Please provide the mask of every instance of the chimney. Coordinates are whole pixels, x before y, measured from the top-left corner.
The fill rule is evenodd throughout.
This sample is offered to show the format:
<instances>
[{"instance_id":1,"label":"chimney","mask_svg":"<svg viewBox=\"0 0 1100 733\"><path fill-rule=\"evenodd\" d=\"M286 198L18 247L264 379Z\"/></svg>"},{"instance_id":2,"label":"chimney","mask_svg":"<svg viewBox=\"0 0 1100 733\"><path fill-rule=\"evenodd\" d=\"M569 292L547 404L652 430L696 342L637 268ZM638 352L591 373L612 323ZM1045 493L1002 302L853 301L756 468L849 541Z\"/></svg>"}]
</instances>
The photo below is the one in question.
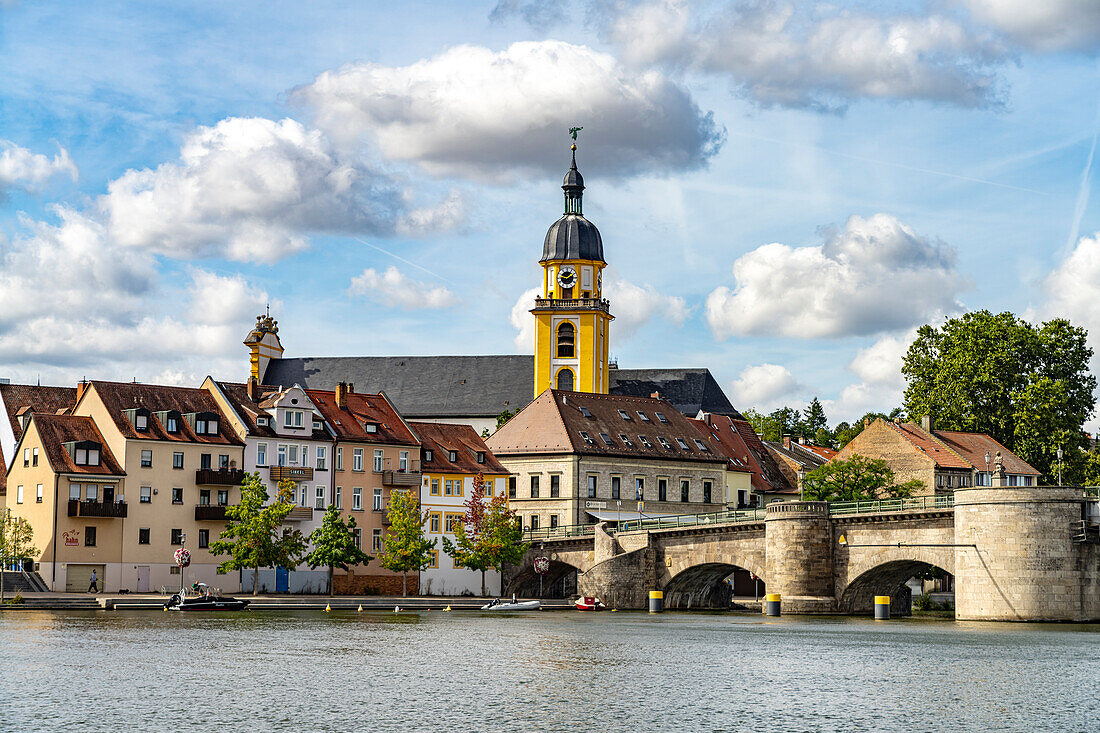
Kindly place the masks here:
<instances>
[{"instance_id":1,"label":"chimney","mask_svg":"<svg viewBox=\"0 0 1100 733\"><path fill-rule=\"evenodd\" d=\"M650 397L654 399L660 399L661 395L659 391L654 391L656 392L651 393Z\"/></svg>"},{"instance_id":2,"label":"chimney","mask_svg":"<svg viewBox=\"0 0 1100 733\"><path fill-rule=\"evenodd\" d=\"M76 390L76 401L79 402L86 390L90 382L85 378L77 383Z\"/></svg>"},{"instance_id":3,"label":"chimney","mask_svg":"<svg viewBox=\"0 0 1100 733\"><path fill-rule=\"evenodd\" d=\"M783 435L782 439L783 447L789 450L791 447L791 435Z\"/></svg>"},{"instance_id":4,"label":"chimney","mask_svg":"<svg viewBox=\"0 0 1100 733\"><path fill-rule=\"evenodd\" d=\"M921 426L924 431L930 434L934 431L934 423L933 419L930 415L926 415L921 417Z\"/></svg>"},{"instance_id":5,"label":"chimney","mask_svg":"<svg viewBox=\"0 0 1100 733\"><path fill-rule=\"evenodd\" d=\"M350 382L348 382L346 386L347 387L347 391L349 394L355 392L354 388L354 384Z\"/></svg>"},{"instance_id":6,"label":"chimney","mask_svg":"<svg viewBox=\"0 0 1100 733\"><path fill-rule=\"evenodd\" d=\"M339 382L336 387L335 392L335 401L338 409L347 409L347 399L348 385L344 382Z\"/></svg>"},{"instance_id":7,"label":"chimney","mask_svg":"<svg viewBox=\"0 0 1100 733\"><path fill-rule=\"evenodd\" d=\"M249 399L254 402L259 401L259 393L258 382L256 378L250 376L250 377L247 383L247 395Z\"/></svg>"}]
</instances>

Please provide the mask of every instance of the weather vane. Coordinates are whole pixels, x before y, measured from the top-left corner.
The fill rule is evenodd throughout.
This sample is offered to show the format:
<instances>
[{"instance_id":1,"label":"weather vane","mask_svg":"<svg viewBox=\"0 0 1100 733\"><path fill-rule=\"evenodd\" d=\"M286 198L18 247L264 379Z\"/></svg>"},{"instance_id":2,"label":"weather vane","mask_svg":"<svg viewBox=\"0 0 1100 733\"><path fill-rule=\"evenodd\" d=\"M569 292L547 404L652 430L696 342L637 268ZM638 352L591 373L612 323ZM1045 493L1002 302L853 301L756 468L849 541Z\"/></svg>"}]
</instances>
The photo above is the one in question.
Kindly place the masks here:
<instances>
[{"instance_id":1,"label":"weather vane","mask_svg":"<svg viewBox=\"0 0 1100 733\"><path fill-rule=\"evenodd\" d=\"M577 140L578 134L584 127L569 127L569 132L574 142Z\"/></svg>"}]
</instances>

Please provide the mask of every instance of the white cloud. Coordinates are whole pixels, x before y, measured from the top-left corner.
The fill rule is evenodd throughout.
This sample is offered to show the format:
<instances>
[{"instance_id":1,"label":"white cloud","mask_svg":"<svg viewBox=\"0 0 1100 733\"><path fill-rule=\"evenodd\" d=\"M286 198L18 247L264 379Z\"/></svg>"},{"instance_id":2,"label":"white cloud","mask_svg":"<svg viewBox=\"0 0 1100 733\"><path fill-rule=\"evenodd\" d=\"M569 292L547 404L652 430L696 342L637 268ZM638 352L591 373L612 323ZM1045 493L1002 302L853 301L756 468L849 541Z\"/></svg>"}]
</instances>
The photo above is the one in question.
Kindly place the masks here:
<instances>
[{"instance_id":1,"label":"white cloud","mask_svg":"<svg viewBox=\"0 0 1100 733\"><path fill-rule=\"evenodd\" d=\"M916 329L911 329L905 333L898 335L883 335L870 346L859 350L847 367L861 380L843 388L838 398L829 405L830 411L836 421L855 421L868 412L888 412L902 404L905 382L901 370L905 354L916 336Z\"/></svg>"},{"instance_id":2,"label":"white cloud","mask_svg":"<svg viewBox=\"0 0 1100 733\"><path fill-rule=\"evenodd\" d=\"M553 40L514 43L502 52L467 45L451 48L434 57L401 68L363 62L320 74L313 82L294 90L293 97L313 110L318 125L342 141L355 142L364 138L390 159L415 162L429 173L503 184L518 175L561 173L568 161L566 129L582 124L582 165L607 175L696 168L704 164L720 147L724 134L709 115L701 112L687 90L657 71L632 72L622 68L613 56L580 46Z\"/></svg>"},{"instance_id":3,"label":"white cloud","mask_svg":"<svg viewBox=\"0 0 1100 733\"><path fill-rule=\"evenodd\" d=\"M955 0L960 4L968 8L973 18L996 28L1028 48L1039 51L1095 51L1100 49L1100 3L1095 0Z\"/></svg>"},{"instance_id":4,"label":"white cloud","mask_svg":"<svg viewBox=\"0 0 1100 733\"><path fill-rule=\"evenodd\" d=\"M511 324L517 331L514 341L517 351L521 353L533 353L535 346L535 318L529 311L534 307L535 298L540 296L542 290L536 287L525 291L519 297L511 310L509 318Z\"/></svg>"},{"instance_id":5,"label":"white cloud","mask_svg":"<svg viewBox=\"0 0 1100 733\"><path fill-rule=\"evenodd\" d=\"M741 410L753 409L766 413L779 406L790 402L790 398L797 395L803 388L788 369L780 365L767 363L748 367L741 372L736 380L730 384L730 396L733 403Z\"/></svg>"},{"instance_id":6,"label":"white cloud","mask_svg":"<svg viewBox=\"0 0 1100 733\"><path fill-rule=\"evenodd\" d=\"M75 182L78 178L78 170L65 148L60 148L57 154L52 158L42 154L34 153L7 140L0 140L0 197L7 189L16 187L33 192L55 175L67 175Z\"/></svg>"},{"instance_id":7,"label":"white cloud","mask_svg":"<svg viewBox=\"0 0 1100 733\"><path fill-rule=\"evenodd\" d=\"M837 110L858 99L918 99L974 107L996 105L1000 98L990 66L1005 59L1003 45L989 34L970 31L951 18L940 16L879 17L818 4L804 12L795 5L774 0L707 4L685 0L655 0L634 5L614 5L606 33L628 61L638 65L662 64L724 75L744 94L764 104Z\"/></svg>"},{"instance_id":8,"label":"white cloud","mask_svg":"<svg viewBox=\"0 0 1100 733\"><path fill-rule=\"evenodd\" d=\"M326 232L375 234L416 233L427 227L454 224L460 203L448 201L446 216L411 209L409 198L389 175L338 155L324 134L287 118L278 122L261 118L227 118L211 127L199 127L185 139L178 162L163 163L155 169L130 170L108 185L108 194L98 200L111 236L119 244L177 258L222 257L240 261L273 262L309 247L308 232Z\"/></svg>"},{"instance_id":9,"label":"white cloud","mask_svg":"<svg viewBox=\"0 0 1100 733\"><path fill-rule=\"evenodd\" d=\"M612 336L617 340L630 338L642 327L655 318L664 318L678 326L683 324L690 310L682 297L661 294L650 284L639 286L616 277L612 272L605 279L604 296L610 301L611 311L615 318L612 324Z\"/></svg>"},{"instance_id":10,"label":"white cloud","mask_svg":"<svg viewBox=\"0 0 1100 733\"><path fill-rule=\"evenodd\" d=\"M1093 235L1081 237L1063 261L1047 275L1041 287L1047 299L1041 310L1041 316L1045 318L1067 318L1074 324L1088 329L1090 344L1097 353L1096 361L1100 362L1100 231Z\"/></svg>"},{"instance_id":11,"label":"white cloud","mask_svg":"<svg viewBox=\"0 0 1100 733\"><path fill-rule=\"evenodd\" d=\"M353 296L363 296L387 306L396 306L406 310L447 308L457 303L457 299L451 291L443 286L434 286L427 283L411 280L392 265L381 274L372 268L367 268L360 274L352 278L348 293Z\"/></svg>"},{"instance_id":12,"label":"white cloud","mask_svg":"<svg viewBox=\"0 0 1100 733\"><path fill-rule=\"evenodd\" d=\"M803 338L820 338L870 334L907 328L962 308L957 298L971 283L956 271L956 250L943 242L923 237L891 215L877 214L867 218L852 215L841 229L827 230L824 244L796 248L778 243L764 245L738 258L733 265L734 288L722 286L712 291L706 300L707 319L715 336L721 340L734 335L779 335Z\"/></svg>"}]
</instances>

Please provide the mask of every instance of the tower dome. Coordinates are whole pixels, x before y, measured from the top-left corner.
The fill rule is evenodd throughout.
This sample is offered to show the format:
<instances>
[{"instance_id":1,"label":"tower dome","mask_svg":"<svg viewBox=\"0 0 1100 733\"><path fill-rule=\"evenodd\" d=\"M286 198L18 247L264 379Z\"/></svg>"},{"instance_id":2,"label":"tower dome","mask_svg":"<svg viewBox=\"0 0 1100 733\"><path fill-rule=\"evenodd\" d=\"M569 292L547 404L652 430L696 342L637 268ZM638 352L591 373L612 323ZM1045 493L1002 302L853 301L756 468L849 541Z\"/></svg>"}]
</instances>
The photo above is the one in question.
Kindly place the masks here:
<instances>
[{"instance_id":1,"label":"tower dome","mask_svg":"<svg viewBox=\"0 0 1100 733\"><path fill-rule=\"evenodd\" d=\"M589 260L604 263L602 239L597 227L582 215L582 199L584 187L583 178L576 166L576 144L570 146L573 152L571 166L565 175L562 187L565 199L565 214L549 228L544 241L544 248L540 262L572 260Z\"/></svg>"}]
</instances>

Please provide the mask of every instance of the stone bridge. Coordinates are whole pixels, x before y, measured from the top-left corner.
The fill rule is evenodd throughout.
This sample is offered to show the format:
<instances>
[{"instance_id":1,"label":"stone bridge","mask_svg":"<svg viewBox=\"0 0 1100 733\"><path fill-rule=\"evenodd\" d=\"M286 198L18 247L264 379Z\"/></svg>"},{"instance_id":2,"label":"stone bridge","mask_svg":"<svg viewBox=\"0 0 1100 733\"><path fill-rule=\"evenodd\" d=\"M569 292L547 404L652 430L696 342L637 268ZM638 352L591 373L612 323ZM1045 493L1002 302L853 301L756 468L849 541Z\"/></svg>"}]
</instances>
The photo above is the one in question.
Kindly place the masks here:
<instances>
[{"instance_id":1,"label":"stone bridge","mask_svg":"<svg viewBox=\"0 0 1100 733\"><path fill-rule=\"evenodd\" d=\"M521 565L509 569L504 578L505 593L534 594L539 584L531 563L540 554L552 560L545 582L551 585L575 574L577 593L598 596L612 608L645 609L649 590L663 590L668 608L729 608L731 589L723 580L739 567L750 571L766 583L768 592L780 593L785 613L870 613L875 595L890 595L895 614L908 614L911 600L905 580L933 566L955 576L956 618L978 620L1100 620L1100 543L1086 523L1089 507L1079 488L1001 487L956 490L954 506L834 515L825 502L788 502L768 505L764 519L609 533L605 525L596 525L593 535L536 541Z\"/></svg>"}]
</instances>

